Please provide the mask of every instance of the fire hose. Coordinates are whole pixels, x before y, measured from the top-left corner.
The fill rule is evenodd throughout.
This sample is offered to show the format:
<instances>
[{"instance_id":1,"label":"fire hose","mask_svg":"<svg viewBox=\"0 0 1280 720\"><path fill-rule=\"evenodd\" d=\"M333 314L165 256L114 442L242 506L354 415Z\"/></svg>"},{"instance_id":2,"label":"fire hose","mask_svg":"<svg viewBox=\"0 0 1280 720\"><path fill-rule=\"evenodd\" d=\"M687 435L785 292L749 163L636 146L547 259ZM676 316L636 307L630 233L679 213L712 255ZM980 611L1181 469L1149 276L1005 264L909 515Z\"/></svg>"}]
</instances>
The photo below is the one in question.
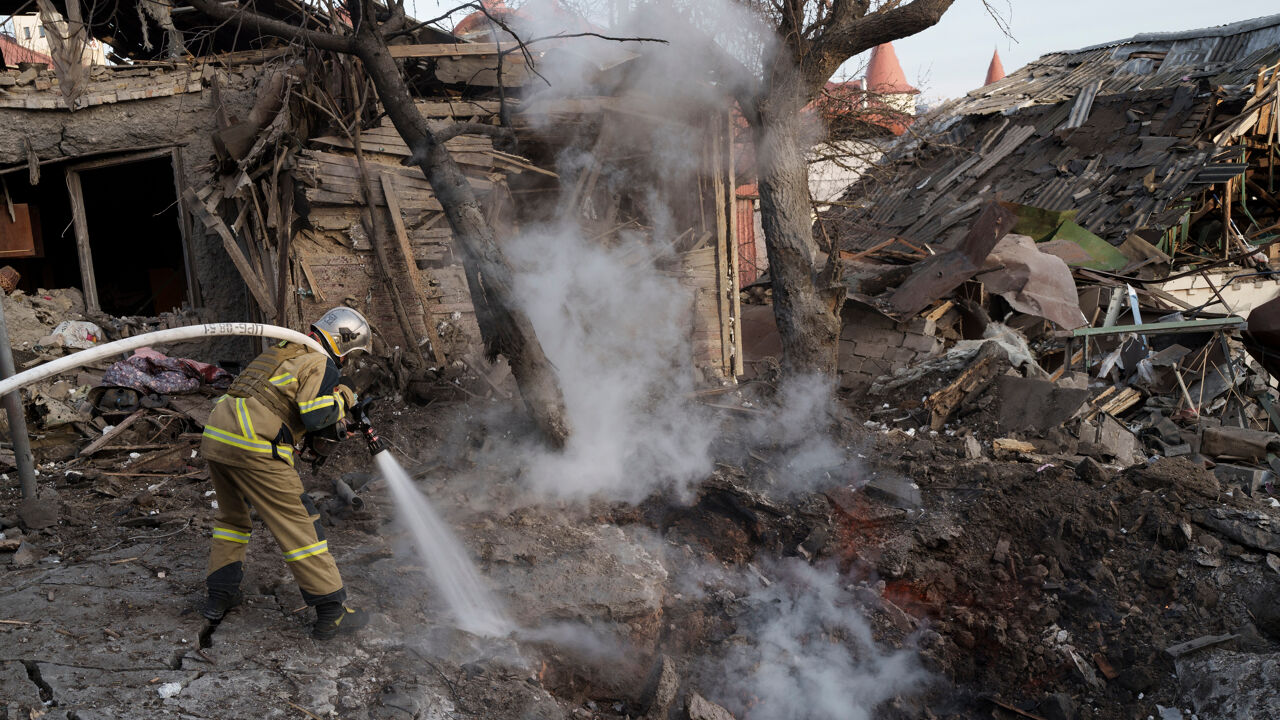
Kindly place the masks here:
<instances>
[{"instance_id":1,"label":"fire hose","mask_svg":"<svg viewBox=\"0 0 1280 720\"><path fill-rule=\"evenodd\" d=\"M0 381L0 397L27 385L110 356L153 344L191 340L214 336L236 336L267 337L305 344L319 352L325 352L318 342L304 334L290 329L267 324L249 323L212 323L167 329L142 334L95 346L37 366Z\"/></svg>"},{"instance_id":2,"label":"fire hose","mask_svg":"<svg viewBox=\"0 0 1280 720\"><path fill-rule=\"evenodd\" d=\"M316 340L295 330L266 324L252 323L209 323L154 331L98 345L37 366L0 381L0 397L33 383L114 355L154 344L192 340L216 336L267 337L305 344L320 353L325 351ZM372 427L368 415L368 409L373 399L367 398L352 407L348 430L354 434L362 435L372 457L386 450L385 445ZM362 507L363 502L348 485L338 480L335 486L339 495L355 509Z\"/></svg>"}]
</instances>

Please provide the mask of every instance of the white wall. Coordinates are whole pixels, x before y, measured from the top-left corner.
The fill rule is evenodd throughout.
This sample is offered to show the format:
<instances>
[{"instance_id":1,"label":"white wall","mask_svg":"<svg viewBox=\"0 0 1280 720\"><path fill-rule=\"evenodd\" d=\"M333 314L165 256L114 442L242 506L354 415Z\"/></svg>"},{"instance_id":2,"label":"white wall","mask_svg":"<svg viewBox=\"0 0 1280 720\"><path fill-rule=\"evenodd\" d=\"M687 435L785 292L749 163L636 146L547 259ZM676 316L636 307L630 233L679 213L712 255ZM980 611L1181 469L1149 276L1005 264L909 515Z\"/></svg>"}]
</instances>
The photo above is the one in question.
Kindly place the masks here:
<instances>
[{"instance_id":1,"label":"white wall","mask_svg":"<svg viewBox=\"0 0 1280 720\"><path fill-rule=\"evenodd\" d=\"M14 15L11 20L14 35L18 43L25 48L48 55L51 51L44 27L37 14ZM82 56L83 64L100 65L106 65L105 45L96 39L90 39L89 45Z\"/></svg>"}]
</instances>

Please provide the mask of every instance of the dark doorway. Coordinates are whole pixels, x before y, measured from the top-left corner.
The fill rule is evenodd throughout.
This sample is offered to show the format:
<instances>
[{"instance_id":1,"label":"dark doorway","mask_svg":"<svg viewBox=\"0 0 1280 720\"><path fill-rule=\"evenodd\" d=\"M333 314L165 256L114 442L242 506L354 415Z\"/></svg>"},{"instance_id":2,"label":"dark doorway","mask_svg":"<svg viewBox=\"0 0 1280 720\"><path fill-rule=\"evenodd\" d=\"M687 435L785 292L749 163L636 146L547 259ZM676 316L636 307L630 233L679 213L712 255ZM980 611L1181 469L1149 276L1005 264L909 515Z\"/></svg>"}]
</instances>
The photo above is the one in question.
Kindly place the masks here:
<instances>
[{"instance_id":1,"label":"dark doorway","mask_svg":"<svg viewBox=\"0 0 1280 720\"><path fill-rule=\"evenodd\" d=\"M187 274L172 160L167 155L162 157L78 170L98 301L102 312L114 315L138 315L153 316L178 309L188 300Z\"/></svg>"},{"instance_id":2,"label":"dark doorway","mask_svg":"<svg viewBox=\"0 0 1280 720\"><path fill-rule=\"evenodd\" d=\"M0 265L10 265L21 274L20 288L30 293L39 288L76 287L83 291L88 311L120 315L152 316L201 303L198 288L193 287L187 221L177 200L182 156L177 149L164 148L65 163L43 165L40 183L31 186L26 168L0 174L8 198L0 198L0 219L11 224L0 228ZM21 224L8 216L6 201L12 203Z\"/></svg>"}]
</instances>

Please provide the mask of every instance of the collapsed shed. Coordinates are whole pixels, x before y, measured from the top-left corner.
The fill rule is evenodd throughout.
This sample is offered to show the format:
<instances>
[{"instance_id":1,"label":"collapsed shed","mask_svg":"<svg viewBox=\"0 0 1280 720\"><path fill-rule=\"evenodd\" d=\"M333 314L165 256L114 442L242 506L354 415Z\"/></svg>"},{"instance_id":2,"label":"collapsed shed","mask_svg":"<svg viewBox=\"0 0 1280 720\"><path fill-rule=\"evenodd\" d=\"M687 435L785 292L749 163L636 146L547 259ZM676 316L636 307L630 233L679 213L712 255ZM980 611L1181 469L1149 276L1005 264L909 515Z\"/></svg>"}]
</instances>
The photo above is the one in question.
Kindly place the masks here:
<instances>
[{"instance_id":1,"label":"collapsed shed","mask_svg":"<svg viewBox=\"0 0 1280 720\"><path fill-rule=\"evenodd\" d=\"M402 165L410 152L383 114L355 59L267 43L219 32L198 34L193 10L179 5L163 27L143 18L91 18L89 30L111 35L118 59L130 55L129 64L89 68L70 101L66 79L50 68L0 72L0 123L20 130L0 136L0 176L13 213L0 218L5 260L21 273L23 289L73 286L83 289L89 315L175 315L175 319L262 320L301 329L326 306L345 303L365 312L376 328L375 351L384 356L422 353L432 366L466 362L481 349L466 274L440 205L419 170ZM500 245L527 225L569 215L598 243L640 240L647 250L636 262L650 262L688 286L691 363L710 378L732 377L741 367L737 322L738 267L728 115L723 104L709 103L684 118L663 117L646 111L646 98L602 89L566 97L535 70L544 59L571 52L563 45L521 52L512 44L466 43L438 31L422 28L393 47L416 94L417 108L436 130L455 126L446 145L483 201ZM671 124L688 140L689 170L680 177L645 176L642 162L625 178L601 177L606 160L635 154L637 126L659 133ZM320 18L299 7L274 4L257 11L336 29L342 18ZM643 57L629 52L589 71L615 79ZM162 59L161 46L202 53L179 60ZM253 348L228 346L218 352L243 358ZM165 43L146 41L138 23L146 27ZM585 161L567 164L559 159L574 152Z\"/></svg>"}]
</instances>

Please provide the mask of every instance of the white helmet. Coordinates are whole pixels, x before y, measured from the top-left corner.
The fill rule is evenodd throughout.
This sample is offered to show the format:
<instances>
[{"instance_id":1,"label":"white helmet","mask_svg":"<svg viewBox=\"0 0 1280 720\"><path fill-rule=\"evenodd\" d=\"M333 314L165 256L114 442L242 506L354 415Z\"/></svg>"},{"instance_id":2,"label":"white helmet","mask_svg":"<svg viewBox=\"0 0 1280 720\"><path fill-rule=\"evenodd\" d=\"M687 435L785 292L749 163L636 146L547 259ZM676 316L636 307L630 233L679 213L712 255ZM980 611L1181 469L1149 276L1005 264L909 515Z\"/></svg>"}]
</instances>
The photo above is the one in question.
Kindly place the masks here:
<instances>
[{"instance_id":1,"label":"white helmet","mask_svg":"<svg viewBox=\"0 0 1280 720\"><path fill-rule=\"evenodd\" d=\"M356 350L371 351L371 330L370 325L364 316L352 308L341 306L330 310L310 327L322 337L322 342L335 357L342 357Z\"/></svg>"}]
</instances>

